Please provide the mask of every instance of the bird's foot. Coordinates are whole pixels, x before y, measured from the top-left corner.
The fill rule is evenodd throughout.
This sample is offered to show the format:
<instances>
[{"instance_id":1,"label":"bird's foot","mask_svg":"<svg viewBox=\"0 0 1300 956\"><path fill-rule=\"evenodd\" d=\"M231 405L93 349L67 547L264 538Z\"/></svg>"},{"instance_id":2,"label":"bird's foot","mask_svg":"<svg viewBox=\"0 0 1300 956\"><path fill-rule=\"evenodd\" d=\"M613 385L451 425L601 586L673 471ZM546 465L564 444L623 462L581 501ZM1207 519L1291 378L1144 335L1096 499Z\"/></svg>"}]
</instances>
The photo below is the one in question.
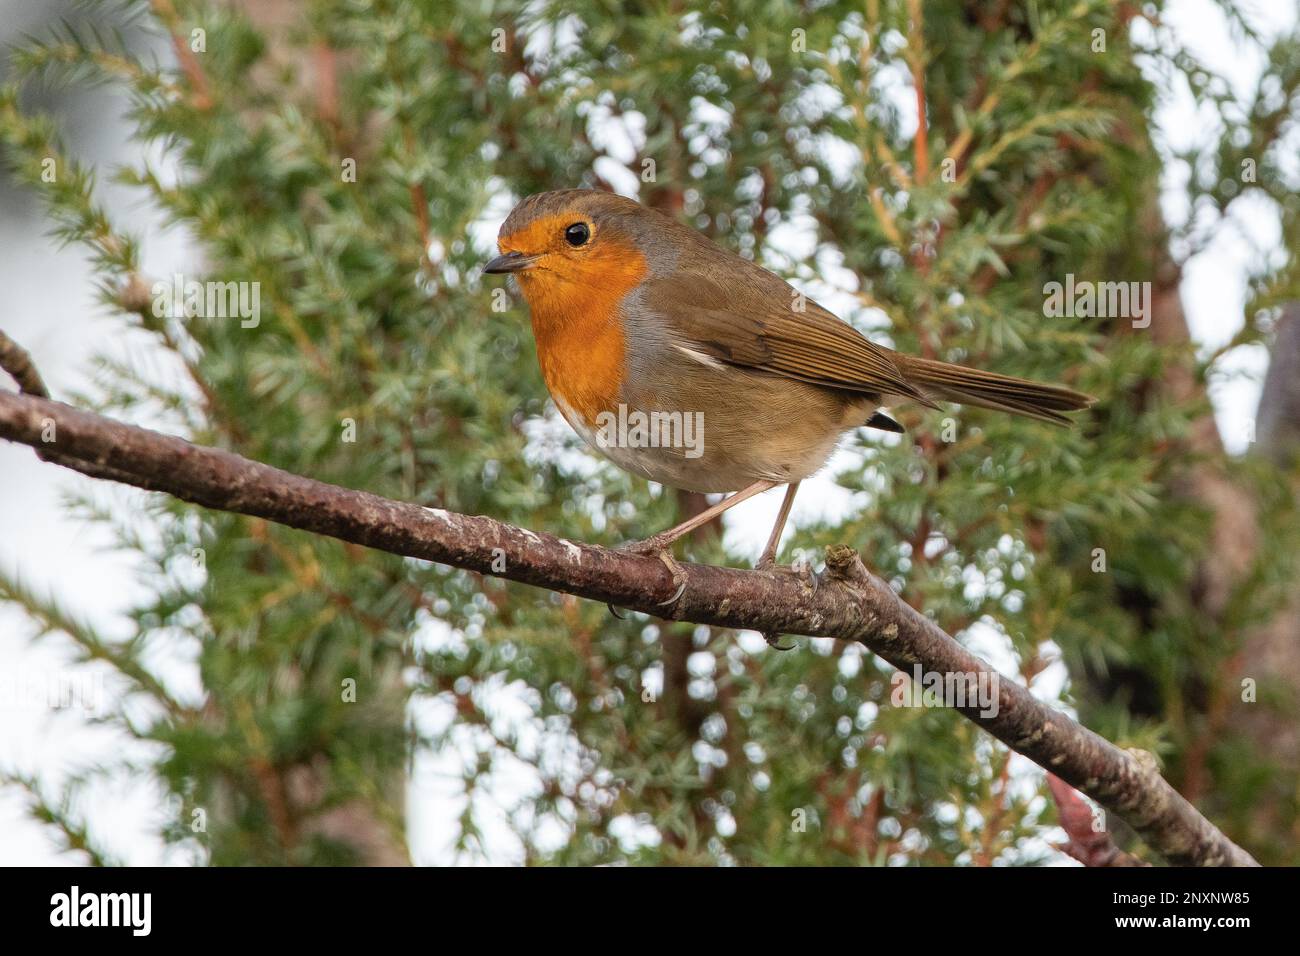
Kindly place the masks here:
<instances>
[{"instance_id":1,"label":"bird's foot","mask_svg":"<svg viewBox=\"0 0 1300 956\"><path fill-rule=\"evenodd\" d=\"M781 635L778 633L761 633L768 646L779 651L787 651L795 649L795 645L783 646L779 643Z\"/></svg>"},{"instance_id":2,"label":"bird's foot","mask_svg":"<svg viewBox=\"0 0 1300 956\"><path fill-rule=\"evenodd\" d=\"M621 552L645 556L658 556L666 552L675 539L664 534L658 534L642 540L625 543L615 549Z\"/></svg>"},{"instance_id":3,"label":"bird's foot","mask_svg":"<svg viewBox=\"0 0 1300 956\"><path fill-rule=\"evenodd\" d=\"M819 579L813 568L812 562L805 560L801 560L792 565L791 570L803 583L810 594L815 594L819 587Z\"/></svg>"},{"instance_id":4,"label":"bird's foot","mask_svg":"<svg viewBox=\"0 0 1300 956\"><path fill-rule=\"evenodd\" d=\"M687 579L684 571L667 550L660 550L657 555L661 561L668 569L676 586L674 593L665 601L658 602L657 606L671 608L677 604L685 590Z\"/></svg>"},{"instance_id":5,"label":"bird's foot","mask_svg":"<svg viewBox=\"0 0 1300 956\"><path fill-rule=\"evenodd\" d=\"M780 570L795 574L810 593L816 593L819 586L819 580L810 561L800 560L787 567L777 565L773 557L764 554L755 565L755 570L762 571Z\"/></svg>"},{"instance_id":6,"label":"bird's foot","mask_svg":"<svg viewBox=\"0 0 1300 956\"><path fill-rule=\"evenodd\" d=\"M650 557L657 557L668 569L676 586L674 593L667 599L656 604L660 607L672 607L679 601L686 587L687 579L685 572L675 560L668 549L674 539L664 535L656 535L641 541L631 542L620 546L616 550L627 553ZM612 604L607 604L607 608L614 617L621 619L625 619Z\"/></svg>"},{"instance_id":7,"label":"bird's foot","mask_svg":"<svg viewBox=\"0 0 1300 956\"><path fill-rule=\"evenodd\" d=\"M774 555L764 553L756 564L755 569L761 571L778 570L787 571L797 576L811 593L816 593L818 581L810 562L800 561L787 568L780 567L776 564ZM776 650L785 651L794 649L795 645L784 646L779 643L781 635L776 633L762 633L763 638L768 645Z\"/></svg>"}]
</instances>

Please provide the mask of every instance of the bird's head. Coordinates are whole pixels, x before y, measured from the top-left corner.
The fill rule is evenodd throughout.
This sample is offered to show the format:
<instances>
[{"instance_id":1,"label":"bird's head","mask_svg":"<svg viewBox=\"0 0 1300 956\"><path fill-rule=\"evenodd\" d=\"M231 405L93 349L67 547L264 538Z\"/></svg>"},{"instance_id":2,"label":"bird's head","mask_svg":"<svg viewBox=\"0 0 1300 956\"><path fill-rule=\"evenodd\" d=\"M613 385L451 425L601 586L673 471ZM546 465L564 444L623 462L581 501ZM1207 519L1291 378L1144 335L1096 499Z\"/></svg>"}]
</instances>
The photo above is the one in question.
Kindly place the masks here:
<instances>
[{"instance_id":1,"label":"bird's head","mask_svg":"<svg viewBox=\"0 0 1300 956\"><path fill-rule=\"evenodd\" d=\"M620 297L640 282L648 272L648 257L659 252L656 233L674 225L671 220L627 198L606 192L573 189L536 194L523 199L507 217L498 235L499 255L484 265L484 273L513 275L531 308L547 310L596 292L603 298L617 291Z\"/></svg>"}]
</instances>

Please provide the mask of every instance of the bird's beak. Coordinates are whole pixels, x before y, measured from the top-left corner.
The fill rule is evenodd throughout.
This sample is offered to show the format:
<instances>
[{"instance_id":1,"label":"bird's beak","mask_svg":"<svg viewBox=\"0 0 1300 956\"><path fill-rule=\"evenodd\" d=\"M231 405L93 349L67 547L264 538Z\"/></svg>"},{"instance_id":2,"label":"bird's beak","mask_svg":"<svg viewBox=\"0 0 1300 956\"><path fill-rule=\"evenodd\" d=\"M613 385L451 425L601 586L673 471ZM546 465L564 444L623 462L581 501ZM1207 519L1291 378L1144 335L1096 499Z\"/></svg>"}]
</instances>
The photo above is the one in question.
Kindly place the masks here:
<instances>
[{"instance_id":1,"label":"bird's beak","mask_svg":"<svg viewBox=\"0 0 1300 956\"><path fill-rule=\"evenodd\" d=\"M482 271L486 274L506 274L518 272L529 268L537 259L538 255L528 255L514 251L497 256L484 265Z\"/></svg>"}]
</instances>

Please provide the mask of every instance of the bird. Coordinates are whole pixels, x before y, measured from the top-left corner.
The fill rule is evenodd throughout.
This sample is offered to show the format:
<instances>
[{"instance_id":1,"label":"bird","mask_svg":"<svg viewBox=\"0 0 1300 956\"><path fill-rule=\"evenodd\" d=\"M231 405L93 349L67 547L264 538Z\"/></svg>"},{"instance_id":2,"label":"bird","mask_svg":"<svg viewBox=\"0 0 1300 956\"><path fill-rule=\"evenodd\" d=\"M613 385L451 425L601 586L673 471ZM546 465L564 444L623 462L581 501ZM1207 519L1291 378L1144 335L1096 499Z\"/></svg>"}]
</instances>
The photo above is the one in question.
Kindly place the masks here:
<instances>
[{"instance_id":1,"label":"bird","mask_svg":"<svg viewBox=\"0 0 1300 956\"><path fill-rule=\"evenodd\" d=\"M663 533L623 546L628 551L667 558L670 544L753 496L782 485L787 487L776 521L756 567L771 568L800 483L823 467L846 432L864 426L902 434L904 428L883 410L901 401L936 409L940 400L1006 412L1058 425L1070 425L1065 413L1087 408L1094 399L1074 390L898 352L882 347L763 267L724 249L675 218L614 193L588 189L565 189L529 195L513 208L498 231L498 254L482 267L485 274L512 276L528 306L542 378L560 414L591 447L628 472L677 489L729 496Z\"/></svg>"}]
</instances>

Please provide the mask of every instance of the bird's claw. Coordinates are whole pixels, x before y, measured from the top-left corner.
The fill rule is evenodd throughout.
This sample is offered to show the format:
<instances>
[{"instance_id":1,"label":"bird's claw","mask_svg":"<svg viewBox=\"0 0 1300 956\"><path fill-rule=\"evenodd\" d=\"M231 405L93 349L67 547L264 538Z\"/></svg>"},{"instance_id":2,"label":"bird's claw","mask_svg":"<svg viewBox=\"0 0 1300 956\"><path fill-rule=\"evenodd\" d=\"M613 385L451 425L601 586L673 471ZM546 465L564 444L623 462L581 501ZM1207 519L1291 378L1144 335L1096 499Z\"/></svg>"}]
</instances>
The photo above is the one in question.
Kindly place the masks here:
<instances>
[{"instance_id":1,"label":"bird's claw","mask_svg":"<svg viewBox=\"0 0 1300 956\"><path fill-rule=\"evenodd\" d=\"M795 649L795 645L783 646L779 643L781 635L777 633L761 633L768 646L779 651L787 651Z\"/></svg>"},{"instance_id":2,"label":"bird's claw","mask_svg":"<svg viewBox=\"0 0 1300 956\"><path fill-rule=\"evenodd\" d=\"M632 542L619 546L616 550L625 553L658 558L668 569L677 588L668 599L656 603L656 607L672 607L679 601L685 590L687 579L685 572L673 558L668 550L671 541L660 536L654 536L640 541ZM611 603L606 605L610 613L621 620L626 620Z\"/></svg>"},{"instance_id":3,"label":"bird's claw","mask_svg":"<svg viewBox=\"0 0 1300 956\"><path fill-rule=\"evenodd\" d=\"M657 555L668 569L677 588L673 594L667 600L658 602L656 606L665 607L672 607L679 601L686 587L687 579L684 571L667 550L660 550Z\"/></svg>"},{"instance_id":4,"label":"bird's claw","mask_svg":"<svg viewBox=\"0 0 1300 956\"><path fill-rule=\"evenodd\" d=\"M818 585L817 578L810 563L806 561L799 561L787 569L783 568L779 570L787 570L798 577L812 593L816 592ZM786 651L793 650L795 645L782 646L779 642L781 635L777 633L764 633L762 635L766 643L775 650ZM763 555L755 566L756 570L763 571L779 569L773 556Z\"/></svg>"}]
</instances>

